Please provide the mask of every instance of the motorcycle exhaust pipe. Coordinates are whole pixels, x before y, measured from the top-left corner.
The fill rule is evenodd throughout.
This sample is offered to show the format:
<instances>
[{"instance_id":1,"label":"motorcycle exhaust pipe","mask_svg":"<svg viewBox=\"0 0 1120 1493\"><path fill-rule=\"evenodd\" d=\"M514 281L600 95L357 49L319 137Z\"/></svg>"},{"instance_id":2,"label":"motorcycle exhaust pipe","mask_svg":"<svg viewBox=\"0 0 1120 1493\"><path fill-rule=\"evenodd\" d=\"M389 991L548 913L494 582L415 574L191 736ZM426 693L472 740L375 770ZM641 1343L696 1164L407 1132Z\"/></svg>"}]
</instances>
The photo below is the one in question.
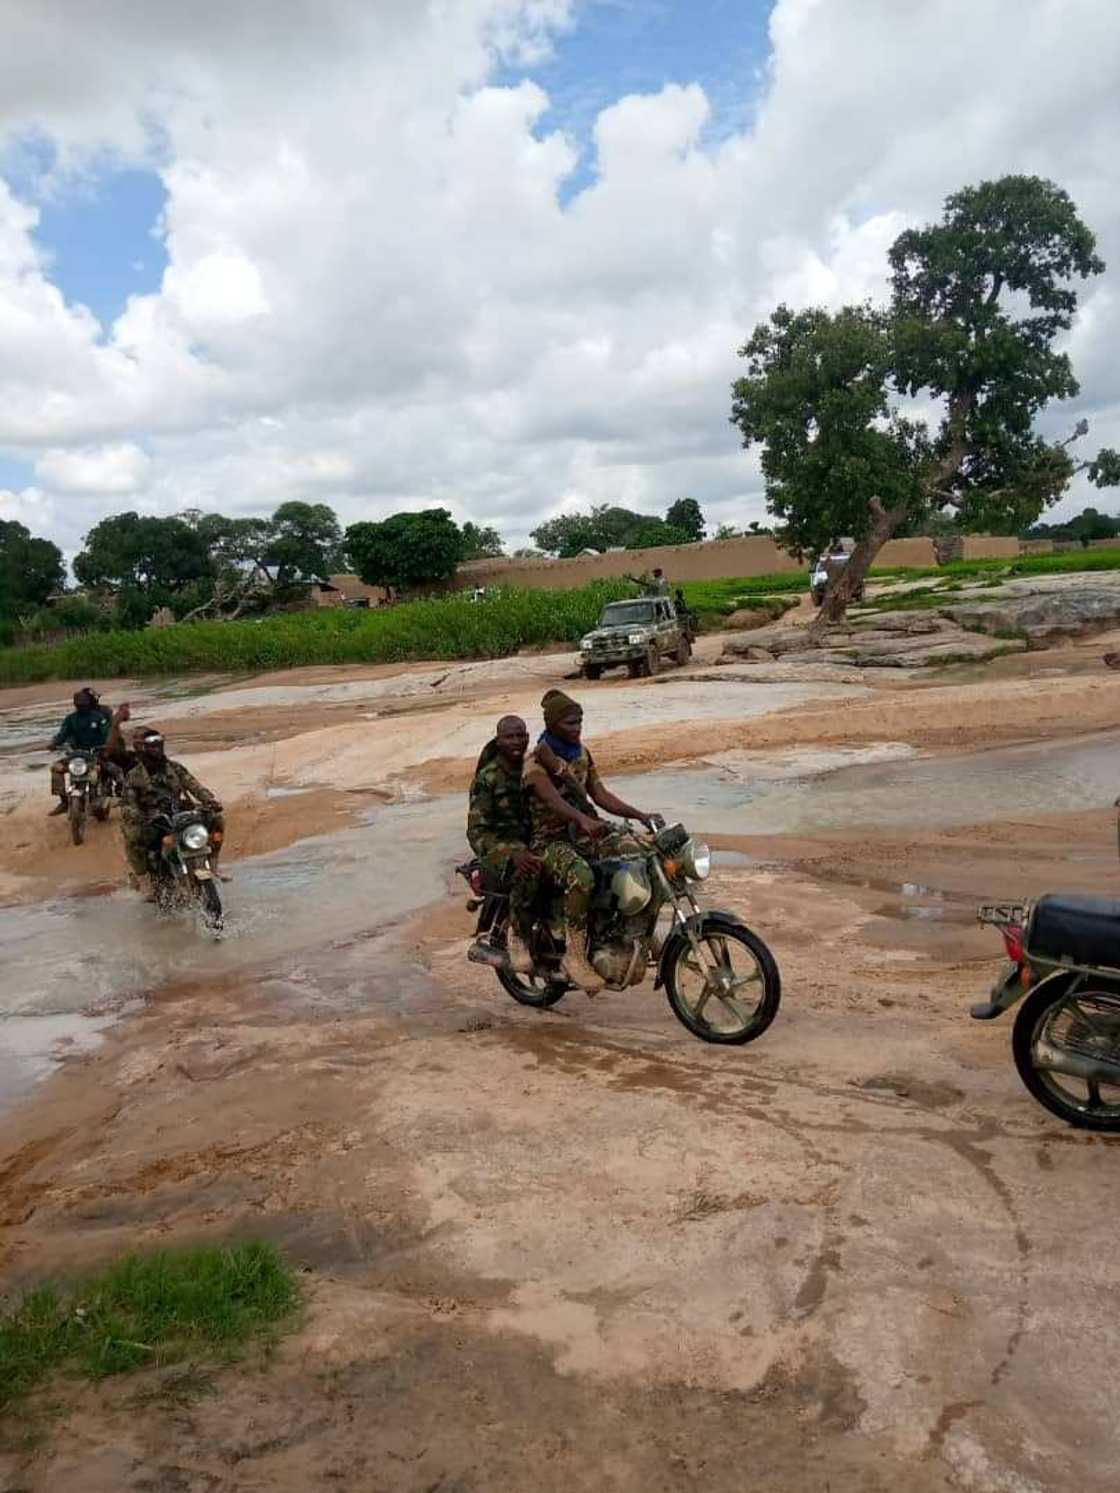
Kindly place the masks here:
<instances>
[{"instance_id":1,"label":"motorcycle exhaust pipe","mask_svg":"<svg viewBox=\"0 0 1120 1493\"><path fill-rule=\"evenodd\" d=\"M1034 1045L1033 1054L1036 1067L1041 1070L1062 1073L1088 1081L1103 1082L1120 1086L1120 1064L1099 1058L1092 1058L1055 1047L1047 1041L1039 1041Z\"/></svg>"},{"instance_id":2,"label":"motorcycle exhaust pipe","mask_svg":"<svg viewBox=\"0 0 1120 1493\"><path fill-rule=\"evenodd\" d=\"M469 947L467 953L467 961L503 970L507 968L507 960L505 954L501 951L483 943L476 942Z\"/></svg>"}]
</instances>

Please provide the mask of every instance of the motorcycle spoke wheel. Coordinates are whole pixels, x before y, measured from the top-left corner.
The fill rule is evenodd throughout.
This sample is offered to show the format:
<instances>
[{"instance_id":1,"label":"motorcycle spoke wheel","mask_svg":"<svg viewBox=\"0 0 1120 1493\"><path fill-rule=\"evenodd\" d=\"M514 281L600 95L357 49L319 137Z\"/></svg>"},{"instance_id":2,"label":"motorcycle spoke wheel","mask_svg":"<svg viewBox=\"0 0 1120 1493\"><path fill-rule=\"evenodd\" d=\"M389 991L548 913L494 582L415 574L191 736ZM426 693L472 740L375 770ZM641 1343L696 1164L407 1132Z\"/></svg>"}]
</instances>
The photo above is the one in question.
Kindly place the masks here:
<instances>
[{"instance_id":1,"label":"motorcycle spoke wheel","mask_svg":"<svg viewBox=\"0 0 1120 1493\"><path fill-rule=\"evenodd\" d=\"M1012 1039L1016 1063L1024 1083L1038 1101L1073 1126L1104 1131L1120 1131L1120 991L1081 991L1072 997L1049 996L1041 989L1022 1007ZM1087 1062L1115 1066L1116 1077L1100 1072L1090 1075L1064 1071L1064 1066Z\"/></svg>"},{"instance_id":2,"label":"motorcycle spoke wheel","mask_svg":"<svg viewBox=\"0 0 1120 1493\"><path fill-rule=\"evenodd\" d=\"M749 930L720 928L700 933L700 958L690 946L684 946L665 977L671 1006L682 1023L703 1040L729 1044L743 1043L762 1033L774 1018L780 997L780 979L770 952Z\"/></svg>"}]
</instances>

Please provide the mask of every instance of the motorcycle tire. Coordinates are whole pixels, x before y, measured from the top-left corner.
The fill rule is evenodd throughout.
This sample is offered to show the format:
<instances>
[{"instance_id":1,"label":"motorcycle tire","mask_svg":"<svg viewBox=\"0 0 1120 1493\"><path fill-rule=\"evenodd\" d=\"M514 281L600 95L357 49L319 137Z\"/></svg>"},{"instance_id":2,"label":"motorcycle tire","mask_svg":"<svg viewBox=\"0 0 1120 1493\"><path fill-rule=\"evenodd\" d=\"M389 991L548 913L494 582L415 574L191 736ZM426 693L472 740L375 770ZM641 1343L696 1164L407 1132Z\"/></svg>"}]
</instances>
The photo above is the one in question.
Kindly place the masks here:
<instances>
[{"instance_id":1,"label":"motorcycle tire","mask_svg":"<svg viewBox=\"0 0 1120 1493\"><path fill-rule=\"evenodd\" d=\"M1017 1013L1012 1035L1012 1051L1017 1070L1024 1085L1036 1101L1072 1127L1105 1133L1120 1133L1120 1085L1108 1086L1117 1103L1107 1104L1101 1098L1100 1083L1083 1080L1071 1075L1052 1075L1050 1070L1038 1067L1035 1058L1035 1045L1047 1028L1060 1017L1060 1009L1066 1004L1075 976L1057 975L1043 982L1024 1000ZM1115 1014L1111 1020L1120 1019L1120 985L1101 978L1087 988L1078 988L1075 999L1079 1003L1104 1002ZM1060 1080L1087 1090L1084 1102L1068 1091Z\"/></svg>"},{"instance_id":2,"label":"motorcycle tire","mask_svg":"<svg viewBox=\"0 0 1120 1493\"><path fill-rule=\"evenodd\" d=\"M86 807L84 799L77 797L72 797L69 802L68 813L70 830L73 844L78 847L83 843L85 834L86 820Z\"/></svg>"},{"instance_id":3,"label":"motorcycle tire","mask_svg":"<svg viewBox=\"0 0 1120 1493\"><path fill-rule=\"evenodd\" d=\"M695 1036L704 1041L718 1045L741 1045L757 1039L767 1030L778 1012L781 996L781 984L778 966L767 946L754 932L744 925L725 918L704 918L699 933L700 940L707 943L714 939L736 942L747 950L756 968L760 994L753 1013L737 1027L726 1031L713 1025L688 1002L682 989L680 976L684 962L691 954L691 946L682 935L664 967L664 978L669 1005L677 1019Z\"/></svg>"},{"instance_id":4,"label":"motorcycle tire","mask_svg":"<svg viewBox=\"0 0 1120 1493\"><path fill-rule=\"evenodd\" d=\"M536 1009L548 1009L555 1005L571 988L565 981L533 975L526 976L507 969L500 969L495 971L500 984L518 1003ZM495 931L490 941L494 947L504 950L506 946L504 929Z\"/></svg>"}]
</instances>

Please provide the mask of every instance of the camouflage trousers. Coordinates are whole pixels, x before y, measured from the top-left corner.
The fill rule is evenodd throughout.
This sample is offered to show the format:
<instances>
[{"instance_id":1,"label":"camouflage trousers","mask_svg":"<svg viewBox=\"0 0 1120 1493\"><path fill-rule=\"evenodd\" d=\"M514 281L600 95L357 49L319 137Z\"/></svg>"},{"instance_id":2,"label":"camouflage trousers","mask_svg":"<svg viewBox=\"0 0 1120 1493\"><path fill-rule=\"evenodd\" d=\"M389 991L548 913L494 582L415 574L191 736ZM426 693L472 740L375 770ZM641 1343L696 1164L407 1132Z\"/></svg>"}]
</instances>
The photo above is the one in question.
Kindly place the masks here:
<instances>
[{"instance_id":1,"label":"camouflage trousers","mask_svg":"<svg viewBox=\"0 0 1120 1493\"><path fill-rule=\"evenodd\" d=\"M509 872L509 893L510 919L515 931L528 943L531 933L540 889L540 873L533 871L520 871L510 868L510 857L503 855L482 858L484 867L502 880Z\"/></svg>"},{"instance_id":2,"label":"camouflage trousers","mask_svg":"<svg viewBox=\"0 0 1120 1493\"><path fill-rule=\"evenodd\" d=\"M587 859L570 841L553 841L538 852L550 877L563 898L565 924L575 930L586 930L594 882L594 875Z\"/></svg>"}]
</instances>

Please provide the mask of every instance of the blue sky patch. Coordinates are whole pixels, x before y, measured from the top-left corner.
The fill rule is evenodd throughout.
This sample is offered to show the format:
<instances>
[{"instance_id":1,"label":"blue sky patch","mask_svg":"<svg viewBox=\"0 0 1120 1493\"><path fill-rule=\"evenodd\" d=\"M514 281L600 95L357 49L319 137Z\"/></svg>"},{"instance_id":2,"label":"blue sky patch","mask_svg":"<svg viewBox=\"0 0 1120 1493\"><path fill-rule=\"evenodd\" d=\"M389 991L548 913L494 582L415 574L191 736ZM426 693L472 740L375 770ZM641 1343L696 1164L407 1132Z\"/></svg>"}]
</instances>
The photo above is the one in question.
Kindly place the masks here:
<instances>
[{"instance_id":1,"label":"blue sky patch","mask_svg":"<svg viewBox=\"0 0 1120 1493\"><path fill-rule=\"evenodd\" d=\"M168 196L156 172L131 169L105 171L39 201L40 221L34 237L50 258L49 275L68 301L87 305L106 330L125 308L129 295L157 292L168 260L163 243L154 233Z\"/></svg>"},{"instance_id":2,"label":"blue sky patch","mask_svg":"<svg viewBox=\"0 0 1120 1493\"><path fill-rule=\"evenodd\" d=\"M508 69L495 81L508 84L528 75L549 94L551 106L537 126L541 136L560 128L574 137L582 151L579 167L564 185L565 202L595 179L595 162L591 131L597 114L625 95L658 93L667 84L702 84L712 107L708 136L717 140L747 125L764 83L764 70L769 51L768 23L774 0L585 0L572 29L556 38L553 57L526 70Z\"/></svg>"}]
</instances>

